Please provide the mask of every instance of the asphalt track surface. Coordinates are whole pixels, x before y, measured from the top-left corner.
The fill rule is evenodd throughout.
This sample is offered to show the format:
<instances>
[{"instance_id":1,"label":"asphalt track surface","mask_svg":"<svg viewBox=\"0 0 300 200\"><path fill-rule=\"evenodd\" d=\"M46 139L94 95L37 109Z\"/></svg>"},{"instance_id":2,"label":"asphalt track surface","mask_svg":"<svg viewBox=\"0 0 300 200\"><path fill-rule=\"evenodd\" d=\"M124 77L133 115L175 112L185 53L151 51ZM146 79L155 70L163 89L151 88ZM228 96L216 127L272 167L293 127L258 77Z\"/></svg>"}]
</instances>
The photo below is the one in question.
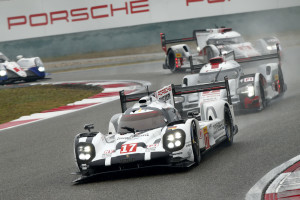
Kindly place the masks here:
<instances>
[{"instance_id":1,"label":"asphalt track surface","mask_svg":"<svg viewBox=\"0 0 300 200\"><path fill-rule=\"evenodd\" d=\"M182 170L156 169L113 174L99 177L88 183L75 185L71 182L77 177L69 173L76 171L73 155L73 140L75 135L80 132L85 123L94 123L96 129L106 133L110 117L115 113L120 112L120 105L118 100L113 102L65 115L0 132L0 199L117 199L144 199L203 199L214 200L218 199L239 200L244 199L247 192L259 179L272 169L284 162L300 154L300 125L299 121L300 113L300 82L299 78L300 70L299 62L300 46L285 46L282 40L284 51L283 70L288 89L284 97L275 102L262 112L236 116L239 127L239 133L235 136L233 147L220 146L204 156L201 164L188 170ZM51 81L104 80L146 80L152 83L151 89L157 89L170 83L180 83L185 73L173 74L161 68L161 61L149 63L107 68L53 74Z\"/></svg>"}]
</instances>

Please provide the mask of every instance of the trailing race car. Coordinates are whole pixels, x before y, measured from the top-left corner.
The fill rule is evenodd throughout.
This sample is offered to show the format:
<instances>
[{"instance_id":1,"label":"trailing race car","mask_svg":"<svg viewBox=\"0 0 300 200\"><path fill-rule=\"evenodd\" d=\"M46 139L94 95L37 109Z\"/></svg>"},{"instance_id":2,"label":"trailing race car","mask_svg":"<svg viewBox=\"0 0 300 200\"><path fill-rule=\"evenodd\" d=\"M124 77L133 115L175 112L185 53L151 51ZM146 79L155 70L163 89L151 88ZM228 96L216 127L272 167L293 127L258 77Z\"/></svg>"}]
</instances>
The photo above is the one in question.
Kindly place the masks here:
<instances>
[{"instance_id":1,"label":"trailing race car","mask_svg":"<svg viewBox=\"0 0 300 200\"><path fill-rule=\"evenodd\" d=\"M179 85L169 85L153 93L149 92L129 95L124 95L124 91L120 91L120 96L122 112L113 116L110 121L108 134L89 131L94 128L92 124L86 125L84 128L90 132L78 134L75 138L74 149L76 162L79 169L78 175L82 176L74 182L79 182L92 176L105 173L151 167L188 167L199 164L201 159L201 155L222 142L225 142L231 146L234 136L238 131L231 103L227 79L224 81L211 84L183 87ZM218 90L223 89L228 91L228 100L219 100L203 103L199 108L202 112L192 111L187 113L187 117L182 117L176 107L184 101L183 95L208 91ZM137 101L139 102L127 109L126 103Z\"/></svg>"},{"instance_id":2,"label":"trailing race car","mask_svg":"<svg viewBox=\"0 0 300 200\"><path fill-rule=\"evenodd\" d=\"M183 79L183 85L187 86L200 84L209 83L221 80L228 76L231 96L235 110L261 110L265 108L270 101L284 94L287 89L287 87L284 81L281 65L279 46L278 47L278 52L274 54L270 54L263 56L250 57L246 59L236 59L233 51L214 58L211 58L209 63L206 64L194 65L192 56L190 58L190 62L192 71L199 70L199 74L186 75ZM208 98L225 98L225 92L219 91L212 93L201 93L200 102ZM188 97L194 100L191 100L184 106L191 107L197 99Z\"/></svg>"},{"instance_id":3,"label":"trailing race car","mask_svg":"<svg viewBox=\"0 0 300 200\"><path fill-rule=\"evenodd\" d=\"M10 61L4 54L0 52L0 84L11 83L15 81L33 81L39 79L41 79L45 77L45 69L43 63L39 57L28 58L24 58L21 56L17 56L18 60L17 62L13 61Z\"/></svg>"},{"instance_id":4,"label":"trailing race car","mask_svg":"<svg viewBox=\"0 0 300 200\"><path fill-rule=\"evenodd\" d=\"M234 51L237 59L239 59L270 54L276 53L277 50L276 45L279 44L279 40L275 37L269 37L261 39L255 41L254 45L249 42L245 42L243 38L240 33L234 31L230 28L218 28L214 29L194 30L193 33L193 37L189 38L183 38L170 40L166 40L166 37L164 33L160 33L161 37L162 48L166 54L166 58L162 68L169 69L173 72L189 69L190 67L189 60L189 56L194 56L198 55L202 58L198 60L201 63L208 63L211 58L218 56L220 51L225 53L227 52ZM167 44L178 43L184 43L190 41L197 41L197 49L198 53L192 53L191 48L186 44L180 44L171 46L167 49Z\"/></svg>"}]
</instances>

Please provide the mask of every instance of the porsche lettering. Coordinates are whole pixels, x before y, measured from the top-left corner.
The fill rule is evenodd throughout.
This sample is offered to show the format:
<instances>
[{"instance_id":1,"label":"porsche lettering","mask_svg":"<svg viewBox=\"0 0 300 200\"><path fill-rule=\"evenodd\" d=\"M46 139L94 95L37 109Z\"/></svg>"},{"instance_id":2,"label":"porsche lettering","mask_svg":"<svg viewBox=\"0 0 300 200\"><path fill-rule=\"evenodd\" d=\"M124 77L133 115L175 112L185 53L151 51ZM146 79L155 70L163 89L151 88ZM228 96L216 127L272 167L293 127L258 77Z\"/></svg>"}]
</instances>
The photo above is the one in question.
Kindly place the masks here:
<instances>
[{"instance_id":1,"label":"porsche lettering","mask_svg":"<svg viewBox=\"0 0 300 200\"><path fill-rule=\"evenodd\" d=\"M23 15L8 17L7 22L8 29L10 30L14 27L21 26L37 27L42 26L49 26L58 23L68 23L82 21L93 20L97 19L113 17L117 17L121 13L126 15L130 15L150 12L149 0L134 0L132 1L125 1L122 6L113 4L107 4L90 7L77 8L69 10L61 10L49 12L41 13L36 13L28 15Z\"/></svg>"}]
</instances>

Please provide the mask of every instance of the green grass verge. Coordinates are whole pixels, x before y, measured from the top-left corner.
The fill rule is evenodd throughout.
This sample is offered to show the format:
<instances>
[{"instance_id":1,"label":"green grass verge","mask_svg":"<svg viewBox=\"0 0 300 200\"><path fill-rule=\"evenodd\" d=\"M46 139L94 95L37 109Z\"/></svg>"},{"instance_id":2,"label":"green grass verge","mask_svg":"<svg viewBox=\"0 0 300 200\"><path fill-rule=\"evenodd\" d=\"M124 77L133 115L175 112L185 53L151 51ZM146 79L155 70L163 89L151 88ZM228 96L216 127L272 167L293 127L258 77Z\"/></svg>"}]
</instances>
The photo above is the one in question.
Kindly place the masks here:
<instances>
[{"instance_id":1,"label":"green grass verge","mask_svg":"<svg viewBox=\"0 0 300 200\"><path fill-rule=\"evenodd\" d=\"M4 89L0 90L0 124L13 120L25 115L28 115L55 108L86 98L90 97L96 94L101 93L103 89L99 87L83 85L79 84L73 85L52 85L36 86L17 88Z\"/></svg>"}]
</instances>

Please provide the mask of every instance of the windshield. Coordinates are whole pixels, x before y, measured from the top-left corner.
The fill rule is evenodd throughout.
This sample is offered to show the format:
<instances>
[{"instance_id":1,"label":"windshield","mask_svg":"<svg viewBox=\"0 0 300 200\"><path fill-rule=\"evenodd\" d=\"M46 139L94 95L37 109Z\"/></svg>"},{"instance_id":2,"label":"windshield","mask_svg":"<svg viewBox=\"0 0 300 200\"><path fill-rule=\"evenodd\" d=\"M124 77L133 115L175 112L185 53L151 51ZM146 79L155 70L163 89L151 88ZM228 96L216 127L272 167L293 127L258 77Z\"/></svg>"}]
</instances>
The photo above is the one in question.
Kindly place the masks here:
<instances>
[{"instance_id":1,"label":"windshield","mask_svg":"<svg viewBox=\"0 0 300 200\"><path fill-rule=\"evenodd\" d=\"M227 76L229 80L230 79L234 79L238 78L239 73L238 72L236 69L232 69L228 70L223 70L219 72L219 71L212 72L206 73L200 73L199 76L199 83L207 83L214 82L216 76L218 72L219 74L216 81L224 81L224 77Z\"/></svg>"},{"instance_id":2,"label":"windshield","mask_svg":"<svg viewBox=\"0 0 300 200\"><path fill-rule=\"evenodd\" d=\"M121 117L118 128L118 132L121 133L126 133L131 132L127 129L121 127L125 127L132 128L136 131L143 131L157 128L165 126L167 121L165 117L162 112L163 111L157 110L142 110L142 112L137 111L136 113L125 114Z\"/></svg>"},{"instance_id":3,"label":"windshield","mask_svg":"<svg viewBox=\"0 0 300 200\"><path fill-rule=\"evenodd\" d=\"M208 45L212 45L210 44L217 45L223 45L236 44L243 43L244 41L244 39L240 36L238 37L227 38L217 39L209 39L207 42Z\"/></svg>"}]
</instances>

